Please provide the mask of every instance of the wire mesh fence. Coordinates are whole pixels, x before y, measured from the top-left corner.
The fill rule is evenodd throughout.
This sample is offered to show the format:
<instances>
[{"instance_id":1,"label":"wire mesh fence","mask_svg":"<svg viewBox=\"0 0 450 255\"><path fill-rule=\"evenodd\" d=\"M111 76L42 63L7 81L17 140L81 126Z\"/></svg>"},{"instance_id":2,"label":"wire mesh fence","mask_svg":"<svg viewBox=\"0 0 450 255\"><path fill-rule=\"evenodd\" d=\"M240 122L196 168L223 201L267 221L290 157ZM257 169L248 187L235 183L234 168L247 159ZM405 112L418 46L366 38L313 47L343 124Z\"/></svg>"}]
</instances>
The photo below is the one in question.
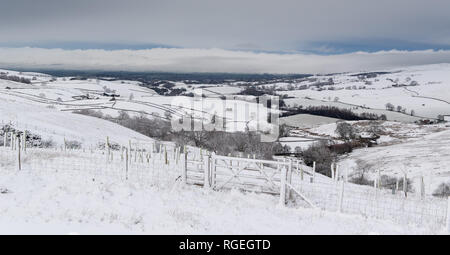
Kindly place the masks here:
<instances>
[{"instance_id":1,"label":"wire mesh fence","mask_svg":"<svg viewBox=\"0 0 450 255\"><path fill-rule=\"evenodd\" d=\"M174 154L169 152L140 151L134 150L130 153L126 150L106 152L106 151L45 149L39 148L28 148L26 152L22 151L20 162L21 164L20 171L29 171L37 173L71 173L83 175L87 177L100 180L105 178L117 180L126 180L143 185L156 185L159 187L171 187L180 176L179 165L180 162L173 160ZM0 150L0 170L2 173L15 172L19 171L18 164L18 159L19 151L2 147Z\"/></svg>"},{"instance_id":2,"label":"wire mesh fence","mask_svg":"<svg viewBox=\"0 0 450 255\"><path fill-rule=\"evenodd\" d=\"M174 144L166 143L130 144L113 149L107 147L102 150L81 149L73 150L58 148L21 148L19 138L16 147L0 147L0 173L15 172L19 170L50 174L67 173L85 176L96 180L109 179L132 182L143 186L172 187L178 180L183 180L183 171L187 172L188 178L193 176L187 171L193 171L185 162L193 162L201 166L194 169L198 171L198 182L190 184L204 184L205 169L212 168L204 166L205 160L209 152L193 147L179 147ZM446 199L432 197L412 196L404 197L400 192L393 194L388 190L338 181L319 175L314 176L314 172L294 168L288 182L302 197L306 198L316 206L325 210L355 214L382 219L387 219L402 224L410 224L423 225L440 228L449 220L448 203ZM221 160L230 161L221 167L230 167L235 172L233 161L237 158L220 156ZM270 182L271 178L264 178L264 181ZM220 170L220 164L213 168ZM262 175L254 175L260 179ZM188 152L186 158L184 151ZM191 180L187 178L186 184ZM293 191L288 189L288 194Z\"/></svg>"},{"instance_id":3,"label":"wire mesh fence","mask_svg":"<svg viewBox=\"0 0 450 255\"><path fill-rule=\"evenodd\" d=\"M374 188L369 186L358 185L342 181L319 181L311 182L307 180L302 181L297 178L295 183L292 183L293 187L299 192L313 201L320 208L331 211L339 211L345 213L357 214L374 218L390 220L402 224L415 224L415 225L441 228L445 226L448 215L448 200L446 199L429 196L424 197L411 195L406 197L400 192L393 194L391 190Z\"/></svg>"}]
</instances>

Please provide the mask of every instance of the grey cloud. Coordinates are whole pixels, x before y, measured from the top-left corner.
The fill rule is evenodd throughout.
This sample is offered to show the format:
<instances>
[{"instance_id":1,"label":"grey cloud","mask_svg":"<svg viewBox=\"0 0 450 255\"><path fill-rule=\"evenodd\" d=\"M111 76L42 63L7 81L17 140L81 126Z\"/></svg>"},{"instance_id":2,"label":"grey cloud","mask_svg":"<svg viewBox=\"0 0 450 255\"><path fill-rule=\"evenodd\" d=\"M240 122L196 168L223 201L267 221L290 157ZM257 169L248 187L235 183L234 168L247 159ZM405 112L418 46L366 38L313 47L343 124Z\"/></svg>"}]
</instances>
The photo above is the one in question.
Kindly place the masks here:
<instances>
[{"instance_id":1,"label":"grey cloud","mask_svg":"<svg viewBox=\"0 0 450 255\"><path fill-rule=\"evenodd\" d=\"M357 41L361 39L384 38L424 43L446 44L450 45L450 14L450 1L434 0L425 1L421 0L369 0L317 0L313 1L283 0L274 1L264 0L229 0L225 1L207 0L146 0L130 0L126 1L112 0L39 0L2 1L0 12L0 42L21 42L58 40L63 41L87 41L157 43L197 48L206 47L233 48L237 45L245 44L249 45L253 44L269 50L287 50L296 49L303 43L311 41Z\"/></svg>"},{"instance_id":2,"label":"grey cloud","mask_svg":"<svg viewBox=\"0 0 450 255\"><path fill-rule=\"evenodd\" d=\"M352 71L364 71L406 66L439 63L450 63L450 51L384 51L373 53L361 52L328 56L308 54L274 54L239 51L231 51L219 49L170 49L160 48L148 50L115 50L111 51L99 50L72 50L29 48L0 48L0 65L4 68L52 69L104 70L141 71L194 72L225 72L248 73L328 73Z\"/></svg>"}]
</instances>

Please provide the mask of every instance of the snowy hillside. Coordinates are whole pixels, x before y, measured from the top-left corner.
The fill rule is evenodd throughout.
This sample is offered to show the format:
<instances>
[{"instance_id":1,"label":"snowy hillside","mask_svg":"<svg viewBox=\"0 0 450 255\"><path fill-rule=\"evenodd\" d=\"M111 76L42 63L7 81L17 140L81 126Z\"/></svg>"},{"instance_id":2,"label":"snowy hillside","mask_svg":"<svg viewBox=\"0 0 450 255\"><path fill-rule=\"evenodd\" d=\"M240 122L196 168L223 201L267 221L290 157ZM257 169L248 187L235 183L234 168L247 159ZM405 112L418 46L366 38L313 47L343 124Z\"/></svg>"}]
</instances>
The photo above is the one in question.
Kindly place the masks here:
<instances>
[{"instance_id":1,"label":"snowy hillside","mask_svg":"<svg viewBox=\"0 0 450 255\"><path fill-rule=\"evenodd\" d=\"M412 179L414 188L417 192L419 190L420 178L423 177L426 186L424 191L428 194L432 194L440 184L450 182L450 170L448 167L450 163L450 130L447 130L427 135L419 138L412 138L398 144L360 149L354 151L340 162L341 167L351 172L355 172L364 167L369 168L367 174L373 178L380 171L381 175L395 176L400 178L406 173L408 177Z\"/></svg>"},{"instance_id":2,"label":"snowy hillside","mask_svg":"<svg viewBox=\"0 0 450 255\"><path fill-rule=\"evenodd\" d=\"M100 142L104 142L107 136L111 137L111 141L122 144L127 144L129 139L135 139L151 141L152 139L116 124L105 120L62 111L55 109L46 107L42 104L37 104L21 99L16 100L16 97L11 97L0 94L0 120L3 125L11 123L15 128L22 130L27 130L35 134L40 134L43 138L52 140L58 144L62 144L65 138L68 140L75 140L81 142L85 147L94 146Z\"/></svg>"},{"instance_id":3,"label":"snowy hillside","mask_svg":"<svg viewBox=\"0 0 450 255\"><path fill-rule=\"evenodd\" d=\"M357 112L372 112L378 114L386 114L389 120L413 121L419 118L435 118L439 115L450 115L450 64L439 64L404 68L402 69L382 70L378 72L356 73L349 73L330 75L316 75L302 81L290 84L288 95L296 98L286 100L289 105L328 105L351 109ZM394 111L386 111L386 103L392 103L395 107ZM397 113L398 105L405 114ZM277 87L286 89L288 85ZM286 94L282 90L279 94ZM303 90L298 90L301 86Z\"/></svg>"},{"instance_id":4,"label":"snowy hillside","mask_svg":"<svg viewBox=\"0 0 450 255\"><path fill-rule=\"evenodd\" d=\"M257 110L258 105L250 101L245 101L245 97L225 101L218 97L217 92L213 93L211 89L205 89L204 94L208 96L203 103L199 103L191 97L181 96L161 96L151 89L141 86L139 82L118 80L113 81L97 79L81 79L70 77L57 78L41 75L47 79L34 80L35 77L40 77L33 73L20 73L21 77L31 79L31 84L26 84L0 79L0 100L6 104L3 108L5 112L3 122L13 121L23 125L32 126L33 122L28 117L20 116L22 112L28 112L27 107L39 109L48 108L53 110L42 110L42 111L56 113L57 111L70 112L86 109L98 111L105 115L116 117L123 111L132 116L143 115L152 118L160 118L168 120L167 115L177 118L185 116L192 116L197 119L210 120L214 115L229 120L227 128L242 131L248 126L256 126L257 119L266 119L265 112ZM246 104L250 113L250 122L246 118ZM271 127L260 124L262 129ZM17 72L7 71L11 74L19 75ZM17 106L18 110L10 111ZM179 86L187 87L183 84ZM67 116L61 114L57 116Z\"/></svg>"},{"instance_id":5,"label":"snowy hillside","mask_svg":"<svg viewBox=\"0 0 450 255\"><path fill-rule=\"evenodd\" d=\"M426 209L441 208L445 202L442 198L437 207L424 207L419 217L439 218L439 226L424 226L416 220L416 211L405 212L416 225L401 224L383 217L387 213L402 217L396 208L407 204L414 209L415 203L425 205L424 201L404 199L400 193L393 195L389 191L348 183L341 191L347 198L338 210L338 181L304 166L302 161L296 161L296 171L289 181L311 199L310 207L318 207L325 210L304 208L305 198L294 200L287 208L278 206L278 196L236 190L242 176L234 172L233 160L242 160L236 166L245 168L256 167L251 173L240 173L272 187L282 187L281 166L293 168L290 158L279 157L277 161L255 163L257 159L244 158L222 159L223 166L214 163L214 173L227 172L219 181L232 180L237 182L224 182L222 187L236 186L230 190L206 190L187 182L188 163L200 186L206 187L212 163L200 151L199 157L188 161L189 152L181 157L181 147L158 147L154 140L107 120L74 113L83 110L93 110L107 116L116 117L125 112L132 116L143 116L168 120L189 116L206 121L216 117L229 119L235 131L243 131L248 127L255 127L258 119L267 119L267 112L258 111L257 104L244 95L236 95L249 83L203 84L192 85L187 82L174 82L176 88L185 89L187 93L196 93L203 86L205 96L203 101L187 95L173 96L157 94L158 88L151 89L136 81L71 77L54 77L44 74L1 71L30 81L25 83L0 78L0 120L2 125L10 124L18 130L26 130L52 140L61 145L65 139L81 142L84 150L70 152L63 150L45 149L29 150L20 158L12 147L0 148L0 232L5 229L15 229L7 232L30 233L44 229L50 233L73 233L229 234L441 234L444 210L430 213ZM342 183L363 167L371 166L366 177L373 179L378 173L395 176L407 173L416 192L420 183L415 178L423 176L427 185L425 190L428 196L442 183L448 181L450 131L446 124L424 125L409 123L420 119L449 114L450 65L435 65L372 73L321 75L285 82L251 83L257 87L276 86L278 94L288 94L287 105L315 106L328 105L351 109L357 113L369 112L386 115L388 119L402 121L380 121L375 123L382 132L376 147L356 149L338 159ZM303 150L323 139L338 144L345 142L335 132L339 119L308 114L296 114L280 121L296 128L288 136L280 139L281 143L290 146L293 152L298 146ZM139 140L142 146L122 147L114 152L93 149L107 137L113 142L125 145L131 140ZM367 121L350 121L360 134L366 131L374 124ZM388 102L401 108L391 111L385 109ZM129 165L128 156L133 157L133 164ZM223 100L223 96L231 96L230 100ZM186 101L193 105L179 105ZM267 131L271 125L262 125ZM358 215L335 213L339 211ZM275 194L283 193L277 188Z\"/></svg>"}]
</instances>

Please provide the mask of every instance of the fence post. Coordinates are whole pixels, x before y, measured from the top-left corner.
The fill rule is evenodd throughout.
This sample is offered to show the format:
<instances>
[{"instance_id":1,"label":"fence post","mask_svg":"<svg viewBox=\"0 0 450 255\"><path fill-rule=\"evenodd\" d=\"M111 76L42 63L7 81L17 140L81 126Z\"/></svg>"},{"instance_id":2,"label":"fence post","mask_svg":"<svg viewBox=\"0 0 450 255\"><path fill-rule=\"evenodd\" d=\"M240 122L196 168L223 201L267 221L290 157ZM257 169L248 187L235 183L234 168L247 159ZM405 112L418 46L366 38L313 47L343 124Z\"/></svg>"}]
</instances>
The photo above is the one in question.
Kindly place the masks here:
<instances>
[{"instance_id":1,"label":"fence post","mask_svg":"<svg viewBox=\"0 0 450 255\"><path fill-rule=\"evenodd\" d=\"M20 137L18 140L17 138L18 157L18 170L21 170L21 151L20 146L21 148L21 142Z\"/></svg>"},{"instance_id":2,"label":"fence post","mask_svg":"<svg viewBox=\"0 0 450 255\"><path fill-rule=\"evenodd\" d=\"M3 147L5 147L6 149L7 145L7 137L8 133L6 132L5 131L4 135L3 139L4 138L3 144L4 142Z\"/></svg>"},{"instance_id":3,"label":"fence post","mask_svg":"<svg viewBox=\"0 0 450 255\"><path fill-rule=\"evenodd\" d=\"M134 154L134 161L137 162L138 149L138 145L140 144L136 144Z\"/></svg>"},{"instance_id":4,"label":"fence post","mask_svg":"<svg viewBox=\"0 0 450 255\"><path fill-rule=\"evenodd\" d=\"M26 152L26 146L27 148L26 144L27 138L27 134L26 129L23 134L23 146L22 144L23 148L23 151Z\"/></svg>"},{"instance_id":5,"label":"fence post","mask_svg":"<svg viewBox=\"0 0 450 255\"><path fill-rule=\"evenodd\" d=\"M424 199L425 197L425 189L424 178L423 176L419 177L421 178L420 181L420 191L421 199Z\"/></svg>"},{"instance_id":6,"label":"fence post","mask_svg":"<svg viewBox=\"0 0 450 255\"><path fill-rule=\"evenodd\" d=\"M127 152L128 155L126 156L130 156L131 154L132 149L131 140L129 140Z\"/></svg>"},{"instance_id":7,"label":"fence post","mask_svg":"<svg viewBox=\"0 0 450 255\"><path fill-rule=\"evenodd\" d=\"M291 185L292 183L292 176L293 164L292 159L289 159L289 165L287 179L288 184ZM291 199L293 195L292 194L292 190L289 186L288 191L288 199Z\"/></svg>"},{"instance_id":8,"label":"fence post","mask_svg":"<svg viewBox=\"0 0 450 255\"><path fill-rule=\"evenodd\" d=\"M333 162L331 165L331 177L333 181L335 179L334 164Z\"/></svg>"},{"instance_id":9,"label":"fence post","mask_svg":"<svg viewBox=\"0 0 450 255\"><path fill-rule=\"evenodd\" d=\"M128 148L125 148L125 152L126 152L125 156L125 160L126 176L126 180L128 180L128 172L129 164L128 166L129 160L129 153Z\"/></svg>"},{"instance_id":10,"label":"fence post","mask_svg":"<svg viewBox=\"0 0 450 255\"><path fill-rule=\"evenodd\" d=\"M297 169L300 169L301 181L305 180L304 179L304 172L303 167L300 167L300 164L298 160L297 159L296 166L297 164Z\"/></svg>"},{"instance_id":11,"label":"fence post","mask_svg":"<svg viewBox=\"0 0 450 255\"><path fill-rule=\"evenodd\" d=\"M110 158L110 147L109 136L106 137L105 149L107 149L107 162L109 162Z\"/></svg>"},{"instance_id":12,"label":"fence post","mask_svg":"<svg viewBox=\"0 0 450 255\"><path fill-rule=\"evenodd\" d=\"M340 175L339 170L339 165L335 164L335 177L334 175L335 179L335 183L337 184L338 183L339 175Z\"/></svg>"},{"instance_id":13,"label":"fence post","mask_svg":"<svg viewBox=\"0 0 450 255\"><path fill-rule=\"evenodd\" d=\"M381 176L380 169L378 169L377 174L377 188L380 189L381 189Z\"/></svg>"},{"instance_id":14,"label":"fence post","mask_svg":"<svg viewBox=\"0 0 450 255\"><path fill-rule=\"evenodd\" d=\"M279 203L280 205L285 206L286 202L286 175L287 171L286 170L286 166L284 165L281 170L281 174L280 178L281 182L280 189L280 198Z\"/></svg>"},{"instance_id":15,"label":"fence post","mask_svg":"<svg viewBox=\"0 0 450 255\"><path fill-rule=\"evenodd\" d=\"M204 187L205 189L209 189L210 187L210 170L211 172L210 165L211 167L210 163L211 157L207 155L206 157L203 157L204 161L203 160L204 166Z\"/></svg>"},{"instance_id":16,"label":"fence post","mask_svg":"<svg viewBox=\"0 0 450 255\"><path fill-rule=\"evenodd\" d=\"M316 167L316 163L314 160L313 165L313 170L312 168L313 173L312 178L312 182L315 182L315 177Z\"/></svg>"},{"instance_id":17,"label":"fence post","mask_svg":"<svg viewBox=\"0 0 450 255\"><path fill-rule=\"evenodd\" d=\"M407 196L407 175L405 172L403 179L403 191L406 198Z\"/></svg>"},{"instance_id":18,"label":"fence post","mask_svg":"<svg viewBox=\"0 0 450 255\"><path fill-rule=\"evenodd\" d=\"M339 193L338 210L341 214L343 210L343 206L344 192L344 185L345 181L343 179L341 182L340 192Z\"/></svg>"},{"instance_id":19,"label":"fence post","mask_svg":"<svg viewBox=\"0 0 450 255\"><path fill-rule=\"evenodd\" d=\"M188 158L188 154L186 149L186 145L184 148L184 159L182 171L182 181L185 185L187 182L187 172Z\"/></svg>"},{"instance_id":20,"label":"fence post","mask_svg":"<svg viewBox=\"0 0 450 255\"><path fill-rule=\"evenodd\" d=\"M216 180L216 161L215 154L214 151L211 155L211 182L210 184L212 188L215 188Z\"/></svg>"},{"instance_id":21,"label":"fence post","mask_svg":"<svg viewBox=\"0 0 450 255\"><path fill-rule=\"evenodd\" d=\"M12 131L10 134L11 138L10 136L10 144L11 150L14 150L14 135Z\"/></svg>"},{"instance_id":22,"label":"fence post","mask_svg":"<svg viewBox=\"0 0 450 255\"><path fill-rule=\"evenodd\" d=\"M450 235L450 196L448 196L447 199L447 208L446 219L446 223L447 233L449 233Z\"/></svg>"},{"instance_id":23,"label":"fence post","mask_svg":"<svg viewBox=\"0 0 450 255\"><path fill-rule=\"evenodd\" d=\"M167 148L168 147L164 146L164 155L165 165L168 165L168 159Z\"/></svg>"}]
</instances>

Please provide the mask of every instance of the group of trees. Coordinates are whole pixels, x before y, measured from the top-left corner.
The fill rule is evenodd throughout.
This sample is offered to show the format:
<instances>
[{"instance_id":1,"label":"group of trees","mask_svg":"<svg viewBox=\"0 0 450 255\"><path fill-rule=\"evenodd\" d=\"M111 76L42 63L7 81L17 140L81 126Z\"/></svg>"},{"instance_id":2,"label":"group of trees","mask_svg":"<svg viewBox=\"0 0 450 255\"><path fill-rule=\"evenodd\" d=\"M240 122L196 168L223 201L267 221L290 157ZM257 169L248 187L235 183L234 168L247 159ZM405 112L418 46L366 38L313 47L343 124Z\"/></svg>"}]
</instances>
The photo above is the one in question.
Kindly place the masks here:
<instances>
[{"instance_id":1,"label":"group of trees","mask_svg":"<svg viewBox=\"0 0 450 255\"><path fill-rule=\"evenodd\" d=\"M176 131L172 130L170 122L165 119L156 117L152 118L148 118L142 114L138 116L130 116L126 111L121 111L117 117L113 117L103 114L99 111L85 109L76 111L75 113L92 116L109 120L145 135L159 140L172 141L180 145L190 145L203 148L221 155L232 155L237 156L241 154L248 155L254 155L258 158L271 159L274 154L285 153L289 152L290 148L286 146L282 146L279 142L261 142L260 133L251 131L239 132L209 131L204 130L198 131Z\"/></svg>"},{"instance_id":2,"label":"group of trees","mask_svg":"<svg viewBox=\"0 0 450 255\"><path fill-rule=\"evenodd\" d=\"M344 120L387 120L385 115L379 115L372 113L363 113L359 114L355 113L348 109L345 109L332 106L311 106L304 108L301 106L294 108L288 109L288 113L283 113L283 117L297 114L301 114L303 113L328 117L336 118Z\"/></svg>"},{"instance_id":3,"label":"group of trees","mask_svg":"<svg viewBox=\"0 0 450 255\"><path fill-rule=\"evenodd\" d=\"M399 105L396 107L391 103L387 103L385 106L388 111L392 111L396 110L398 112L405 113L406 115L406 111L407 109ZM411 110L410 113L411 116L415 116L415 111L413 110Z\"/></svg>"},{"instance_id":4,"label":"group of trees","mask_svg":"<svg viewBox=\"0 0 450 255\"><path fill-rule=\"evenodd\" d=\"M26 133L25 142L26 140L27 147L50 148L55 146L55 145L54 141L50 138L46 139L43 139L40 135L36 134L35 134L27 130ZM10 133L18 134L22 134L24 132L15 129L15 128L8 124L5 125L1 126L0 127L0 146L3 146L4 138L4 136Z\"/></svg>"},{"instance_id":5,"label":"group of trees","mask_svg":"<svg viewBox=\"0 0 450 255\"><path fill-rule=\"evenodd\" d=\"M8 75L5 73L0 73L0 79L14 81L14 82L18 82L27 84L31 84L31 80L27 78L21 77L14 75Z\"/></svg>"},{"instance_id":6,"label":"group of trees","mask_svg":"<svg viewBox=\"0 0 450 255\"><path fill-rule=\"evenodd\" d=\"M255 86L248 86L240 92L237 94L242 95L247 95L256 96L271 95L275 95L275 89L271 88L265 88L263 87L259 88Z\"/></svg>"},{"instance_id":7,"label":"group of trees","mask_svg":"<svg viewBox=\"0 0 450 255\"><path fill-rule=\"evenodd\" d=\"M335 132L343 142L341 143L336 143L329 140L322 140L313 144L305 150L297 149L296 147L296 151L304 161L306 165L311 166L316 162L316 171L325 175L330 176L330 172L331 164L337 160L339 155L350 153L354 148L367 146L370 142L360 138L358 135L358 130L349 123L345 122L338 122ZM377 121L370 121L366 131L375 135L379 135L382 131ZM370 167L365 165L360 168L363 170L362 176L357 176L354 181L360 184L366 184L369 182L365 178L365 171Z\"/></svg>"},{"instance_id":8,"label":"group of trees","mask_svg":"<svg viewBox=\"0 0 450 255\"><path fill-rule=\"evenodd\" d=\"M316 162L316 172L329 176L331 176L330 170L331 168L331 164L337 160L337 154L332 152L327 141L322 141L313 144L305 150L301 152L301 157L306 165L312 167L314 162Z\"/></svg>"},{"instance_id":9,"label":"group of trees","mask_svg":"<svg viewBox=\"0 0 450 255\"><path fill-rule=\"evenodd\" d=\"M150 87L153 90L160 95L165 96L176 96L183 95L187 92L186 88L175 88L174 89L175 85L171 83L162 83L164 84L157 85Z\"/></svg>"}]
</instances>

